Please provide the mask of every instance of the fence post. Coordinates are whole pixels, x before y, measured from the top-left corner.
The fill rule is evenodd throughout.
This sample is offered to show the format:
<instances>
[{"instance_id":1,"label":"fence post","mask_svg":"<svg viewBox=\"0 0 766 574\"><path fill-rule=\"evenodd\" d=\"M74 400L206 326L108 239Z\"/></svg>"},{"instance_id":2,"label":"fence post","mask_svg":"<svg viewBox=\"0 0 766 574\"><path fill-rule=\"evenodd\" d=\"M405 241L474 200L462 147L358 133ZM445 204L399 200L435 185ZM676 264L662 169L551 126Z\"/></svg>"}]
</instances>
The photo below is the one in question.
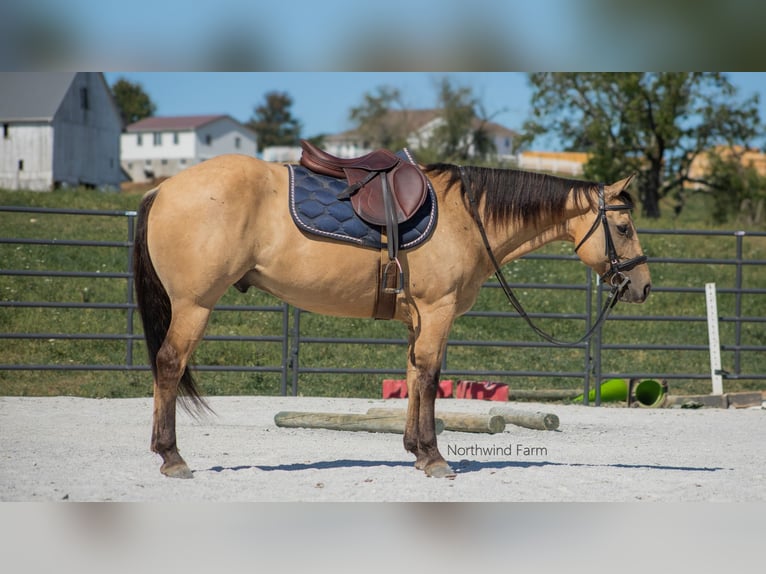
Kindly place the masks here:
<instances>
[{"instance_id":1,"label":"fence post","mask_svg":"<svg viewBox=\"0 0 766 574\"><path fill-rule=\"evenodd\" d=\"M295 306L293 309L293 323L292 342L290 354L290 366L292 370L292 396L297 396L298 392L299 361L300 329L300 320L301 310ZM286 388L284 388L282 394L286 395Z\"/></svg>"},{"instance_id":2,"label":"fence post","mask_svg":"<svg viewBox=\"0 0 766 574\"><path fill-rule=\"evenodd\" d=\"M127 270L128 275L127 288L127 330L126 353L126 365L130 370L133 366L133 345L135 304L134 299L134 278L132 266L135 236L134 224L137 213L136 211L127 211L125 214L127 218L128 226L128 247Z\"/></svg>"},{"instance_id":3,"label":"fence post","mask_svg":"<svg viewBox=\"0 0 766 574\"><path fill-rule=\"evenodd\" d=\"M594 360L593 364L595 397L595 406L601 406L601 393L602 363L601 359L602 351L602 333L604 324L602 321L598 326L593 335ZM597 302L597 309L602 309L603 305L603 290L600 276L597 276L596 284ZM585 394L583 404L587 405L587 396Z\"/></svg>"},{"instance_id":4,"label":"fence post","mask_svg":"<svg viewBox=\"0 0 766 574\"><path fill-rule=\"evenodd\" d=\"M282 364L280 386L280 391L282 396L286 396L288 374L291 362L289 340L290 331L289 320L289 312L290 308L288 304L282 301Z\"/></svg>"},{"instance_id":5,"label":"fence post","mask_svg":"<svg viewBox=\"0 0 766 574\"><path fill-rule=\"evenodd\" d=\"M593 347L592 338L588 338L586 342L584 362L584 377L583 404L587 404L588 396L590 388L591 375L591 371L593 363ZM586 322L585 327L586 333L591 327L593 287L592 272L590 267L586 267L586 291L585 306Z\"/></svg>"},{"instance_id":6,"label":"fence post","mask_svg":"<svg viewBox=\"0 0 766 574\"><path fill-rule=\"evenodd\" d=\"M736 243L736 262L735 285L735 338L734 361L734 372L735 376L739 376L741 371L741 362L740 364L741 355L740 351L742 327L742 312L743 262L743 242L746 231L735 231Z\"/></svg>"}]
</instances>

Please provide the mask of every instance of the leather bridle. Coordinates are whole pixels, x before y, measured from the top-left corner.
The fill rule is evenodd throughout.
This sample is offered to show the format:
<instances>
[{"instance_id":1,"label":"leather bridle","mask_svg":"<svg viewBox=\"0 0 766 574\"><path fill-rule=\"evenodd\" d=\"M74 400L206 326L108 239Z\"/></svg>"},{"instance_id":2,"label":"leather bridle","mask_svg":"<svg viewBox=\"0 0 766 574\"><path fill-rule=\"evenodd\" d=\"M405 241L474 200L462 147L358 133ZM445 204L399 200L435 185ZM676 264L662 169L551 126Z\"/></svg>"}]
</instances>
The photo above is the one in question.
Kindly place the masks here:
<instances>
[{"instance_id":1,"label":"leather bridle","mask_svg":"<svg viewBox=\"0 0 766 574\"><path fill-rule=\"evenodd\" d=\"M542 330L534 324L511 289L493 253L480 216L476 199L464 168L459 166L462 185L467 194L473 217L478 227L486 250L495 270L495 274L509 302L519 314L537 334L550 343L560 346L572 346L577 345L590 338L607 318L611 310L616 304L630 280L623 272L631 269L647 260L646 256L640 256L620 263L611 235L606 215L608 211L632 209L632 204L606 205L603 183L599 184L598 190L599 202L599 212L591 228L575 247L575 252L589 239L601 224L604 228L606 251L610 264L609 270L599 278L613 287L596 320L581 338L572 342L560 341Z\"/></svg>"},{"instance_id":2,"label":"leather bridle","mask_svg":"<svg viewBox=\"0 0 766 574\"><path fill-rule=\"evenodd\" d=\"M605 255L608 259L610 267L601 277L602 282L607 283L613 286L621 284L625 278L623 271L629 271L638 265L647 261L647 257L643 255L621 262L615 248L608 222L607 211L619 211L632 210L634 206L630 203L624 203L612 205L605 205L604 183L600 183L598 187L599 212L590 229L574 248L576 254L580 248L593 234L601 223L604 231Z\"/></svg>"}]
</instances>

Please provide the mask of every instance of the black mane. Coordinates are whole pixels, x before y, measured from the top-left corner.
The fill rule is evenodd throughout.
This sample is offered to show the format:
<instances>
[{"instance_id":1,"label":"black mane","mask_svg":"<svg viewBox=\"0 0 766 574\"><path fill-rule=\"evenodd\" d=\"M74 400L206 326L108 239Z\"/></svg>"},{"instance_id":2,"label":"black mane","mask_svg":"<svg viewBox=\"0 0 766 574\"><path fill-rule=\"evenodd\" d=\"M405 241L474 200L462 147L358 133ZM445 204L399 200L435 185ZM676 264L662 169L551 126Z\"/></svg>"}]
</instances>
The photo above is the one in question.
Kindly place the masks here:
<instances>
[{"instance_id":1,"label":"black mane","mask_svg":"<svg viewBox=\"0 0 766 574\"><path fill-rule=\"evenodd\" d=\"M509 222L522 222L534 225L544 219L563 216L570 193L574 193L574 200L579 205L595 201L595 191L597 184L591 182L564 178L543 174L518 170L466 166L463 168L477 203L485 197L484 218L488 223L501 224ZM461 193L465 196L467 191L462 184L460 168L453 164L436 163L425 166L426 172L430 174L449 174L449 186L460 184Z\"/></svg>"}]
</instances>

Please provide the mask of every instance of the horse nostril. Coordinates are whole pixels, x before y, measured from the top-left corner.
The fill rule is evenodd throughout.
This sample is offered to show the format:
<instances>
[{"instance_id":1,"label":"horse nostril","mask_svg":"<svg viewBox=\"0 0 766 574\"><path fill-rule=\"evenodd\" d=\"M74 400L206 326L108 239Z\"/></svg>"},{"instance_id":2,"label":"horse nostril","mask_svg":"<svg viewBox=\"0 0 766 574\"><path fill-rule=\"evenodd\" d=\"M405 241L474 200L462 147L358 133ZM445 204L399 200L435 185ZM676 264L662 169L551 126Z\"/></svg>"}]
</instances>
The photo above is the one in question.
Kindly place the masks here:
<instances>
[{"instance_id":1,"label":"horse nostril","mask_svg":"<svg viewBox=\"0 0 766 574\"><path fill-rule=\"evenodd\" d=\"M644 290L644 299L646 299L648 297L651 290L651 284L649 283L645 285Z\"/></svg>"}]
</instances>

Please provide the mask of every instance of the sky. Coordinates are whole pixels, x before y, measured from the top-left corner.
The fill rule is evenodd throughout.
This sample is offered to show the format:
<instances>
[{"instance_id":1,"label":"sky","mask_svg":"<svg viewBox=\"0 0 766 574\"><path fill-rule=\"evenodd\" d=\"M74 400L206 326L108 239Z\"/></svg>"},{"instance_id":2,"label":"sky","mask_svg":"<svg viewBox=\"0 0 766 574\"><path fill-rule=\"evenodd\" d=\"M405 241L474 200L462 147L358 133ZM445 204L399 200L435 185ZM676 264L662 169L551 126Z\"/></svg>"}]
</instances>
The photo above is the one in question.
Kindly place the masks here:
<instances>
[{"instance_id":1,"label":"sky","mask_svg":"<svg viewBox=\"0 0 766 574\"><path fill-rule=\"evenodd\" d=\"M456 85L470 87L492 120L508 128L519 131L530 113L530 91L526 73L516 72L265 72L239 73L190 72L105 72L110 86L120 77L139 83L157 106L156 116L212 114L227 114L239 121L246 122L253 116L255 106L263 102L264 96L269 91L286 91L293 99L292 114L303 123L302 137L341 132L352 127L348 119L349 109L362 103L364 94L384 85L399 89L408 108L427 108L435 106L437 93L436 84L446 76ZM759 93L761 119L766 123L766 72L730 73L731 82L738 88L742 99Z\"/></svg>"},{"instance_id":2,"label":"sky","mask_svg":"<svg viewBox=\"0 0 766 574\"><path fill-rule=\"evenodd\" d=\"M476 72L446 74L423 72L293 72L215 73L123 73L108 72L105 77L111 86L119 77L140 83L157 106L156 116L225 113L244 123L252 117L256 105L262 103L266 93L273 90L287 92L293 99L292 114L303 123L303 136L336 133L351 128L348 118L349 109L362 103L364 94L384 85L399 88L407 108L428 108L436 106L437 84L446 75L458 85L470 86L495 121L507 127L520 127L526 116L529 98L526 75L522 73L498 73Z\"/></svg>"}]
</instances>

